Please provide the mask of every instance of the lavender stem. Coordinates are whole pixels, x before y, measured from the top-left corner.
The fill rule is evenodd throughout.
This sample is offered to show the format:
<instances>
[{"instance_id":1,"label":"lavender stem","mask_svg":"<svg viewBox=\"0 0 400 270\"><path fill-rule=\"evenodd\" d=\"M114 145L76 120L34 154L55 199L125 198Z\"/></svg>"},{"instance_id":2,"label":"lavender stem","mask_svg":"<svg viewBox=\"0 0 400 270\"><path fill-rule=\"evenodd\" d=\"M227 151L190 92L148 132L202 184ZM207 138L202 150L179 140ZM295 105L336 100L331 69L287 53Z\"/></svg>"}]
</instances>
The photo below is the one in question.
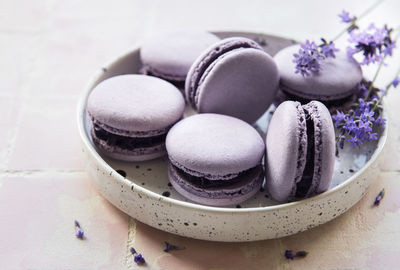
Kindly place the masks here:
<instances>
[{"instance_id":1,"label":"lavender stem","mask_svg":"<svg viewBox=\"0 0 400 270\"><path fill-rule=\"evenodd\" d=\"M379 5L383 2L385 1L383 0L378 0L363 12L354 20L349 23L349 25L333 38L332 41L336 41L338 39L344 34L348 32L349 28L356 24L356 22L357 22L362 18L372 11Z\"/></svg>"}]
</instances>

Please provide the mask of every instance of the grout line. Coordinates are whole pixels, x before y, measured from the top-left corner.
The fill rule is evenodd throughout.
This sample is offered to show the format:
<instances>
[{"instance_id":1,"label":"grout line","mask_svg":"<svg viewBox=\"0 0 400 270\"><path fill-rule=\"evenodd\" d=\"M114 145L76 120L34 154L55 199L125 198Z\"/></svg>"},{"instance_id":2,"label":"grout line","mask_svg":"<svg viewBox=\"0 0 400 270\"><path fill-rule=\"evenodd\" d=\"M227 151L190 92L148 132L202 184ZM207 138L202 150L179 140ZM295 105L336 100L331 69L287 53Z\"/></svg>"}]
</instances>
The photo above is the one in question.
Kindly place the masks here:
<instances>
[{"instance_id":1,"label":"grout line","mask_svg":"<svg viewBox=\"0 0 400 270\"><path fill-rule=\"evenodd\" d=\"M23 117L27 109L27 104L29 99L22 97L29 96L30 88L30 82L32 79L33 74L35 70L35 66L38 65L39 58L37 52L38 49L41 43L41 35L40 37L41 32L39 31L31 38L35 39L33 41L34 47L31 52L33 56L29 60L30 62L24 82L21 86L21 90L18 94L14 96L13 100L15 108L18 101L22 103L21 104L16 118L15 124L12 128L11 134L9 139L7 145L5 153L4 160L2 163L5 169L8 167L13 151L15 147L15 143L17 139L17 137Z\"/></svg>"},{"instance_id":2,"label":"grout line","mask_svg":"<svg viewBox=\"0 0 400 270\"><path fill-rule=\"evenodd\" d=\"M400 169L388 170L380 169L380 173L386 173L384 174L389 173L400 173Z\"/></svg>"},{"instance_id":3,"label":"grout line","mask_svg":"<svg viewBox=\"0 0 400 270\"><path fill-rule=\"evenodd\" d=\"M128 270L129 269L134 269L135 266L133 262L133 256L130 251L130 247L134 247L136 234L136 221L134 218L130 217L129 216L128 233L128 237L126 245L126 253L125 264Z\"/></svg>"},{"instance_id":4,"label":"grout line","mask_svg":"<svg viewBox=\"0 0 400 270\"><path fill-rule=\"evenodd\" d=\"M23 118L23 113L25 110L27 105L25 100L22 100L21 108L20 109L17 113L16 122L15 120L15 125L11 128L10 137L8 141L5 153L4 160L2 163L4 167L4 171L8 166L15 146L15 142L16 142L19 129L21 123ZM14 102L20 98L17 98L12 101Z\"/></svg>"},{"instance_id":5,"label":"grout line","mask_svg":"<svg viewBox=\"0 0 400 270\"><path fill-rule=\"evenodd\" d=\"M60 170L54 169L56 170L4 170L0 171L0 177L24 177L28 176L37 177L41 177L50 175L54 176L55 175L76 175L78 176L83 175L81 176L86 175L86 172L81 170Z\"/></svg>"}]
</instances>

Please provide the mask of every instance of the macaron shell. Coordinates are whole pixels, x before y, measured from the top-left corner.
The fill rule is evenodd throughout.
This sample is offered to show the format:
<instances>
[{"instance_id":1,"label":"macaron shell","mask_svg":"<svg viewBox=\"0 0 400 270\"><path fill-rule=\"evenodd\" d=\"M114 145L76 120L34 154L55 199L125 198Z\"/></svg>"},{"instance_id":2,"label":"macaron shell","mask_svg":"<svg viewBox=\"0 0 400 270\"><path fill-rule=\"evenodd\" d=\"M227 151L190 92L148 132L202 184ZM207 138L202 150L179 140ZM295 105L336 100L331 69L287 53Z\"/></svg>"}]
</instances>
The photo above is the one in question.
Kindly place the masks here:
<instances>
[{"instance_id":1,"label":"macaron shell","mask_svg":"<svg viewBox=\"0 0 400 270\"><path fill-rule=\"evenodd\" d=\"M262 50L262 47L254 41L246 38L238 37L231 37L219 41L209 47L200 54L195 61L191 67L188 73L187 78L185 82L185 97L189 104L190 104L196 109L196 105L194 101L194 96L197 86L197 82L201 79L202 74L213 61L225 53L232 50L236 48L253 48Z\"/></svg>"},{"instance_id":2,"label":"macaron shell","mask_svg":"<svg viewBox=\"0 0 400 270\"><path fill-rule=\"evenodd\" d=\"M164 33L158 36L147 39L142 45L140 53L143 65L153 74L167 79L184 81L190 67L203 50L212 44L218 41L218 37L208 32L202 31L179 31L177 32Z\"/></svg>"},{"instance_id":3,"label":"macaron shell","mask_svg":"<svg viewBox=\"0 0 400 270\"><path fill-rule=\"evenodd\" d=\"M197 91L198 95L197 108L199 112L204 113L210 112L233 116L241 119L249 123L255 122L268 108L272 102L278 89L279 77L277 68L272 58L267 54L261 50L250 48L240 48L227 53L216 60L203 75L199 83Z\"/></svg>"},{"instance_id":4,"label":"macaron shell","mask_svg":"<svg viewBox=\"0 0 400 270\"><path fill-rule=\"evenodd\" d=\"M144 75L131 74L129 75L122 75L110 78L102 82L95 87L88 98L87 110L91 117L102 125L107 131L118 134L118 130L124 131L124 136L127 133L132 132L134 136L146 136L146 132L154 135L154 131L163 130L176 122L182 117L185 105L184 100L181 93L175 86L168 82L158 78Z\"/></svg>"},{"instance_id":5,"label":"macaron shell","mask_svg":"<svg viewBox=\"0 0 400 270\"><path fill-rule=\"evenodd\" d=\"M333 176L335 157L335 137L334 128L331 116L325 105L317 101L313 101L303 106L305 110L307 110L314 123L315 150L314 165L314 174L313 181L309 190L307 196L314 195L326 191L329 187Z\"/></svg>"},{"instance_id":6,"label":"macaron shell","mask_svg":"<svg viewBox=\"0 0 400 270\"><path fill-rule=\"evenodd\" d=\"M356 86L362 79L362 72L360 66L353 58L349 58L343 49L336 53L336 58L329 57L322 61L321 62L322 70L317 73L313 73L309 76L304 77L299 73L295 74L295 66L293 54L298 53L301 45L293 45L282 50L277 53L274 58L278 67L281 79L280 83L281 89L297 96L307 99L332 100L343 98L352 94Z\"/></svg>"},{"instance_id":7,"label":"macaron shell","mask_svg":"<svg viewBox=\"0 0 400 270\"><path fill-rule=\"evenodd\" d=\"M245 177L244 177L237 183L229 187L204 189L196 187L191 184L169 163L168 172L170 181L176 191L189 200L202 204L214 206L225 206L238 204L248 199L257 193L261 186L263 181L263 174L261 166Z\"/></svg>"},{"instance_id":8,"label":"macaron shell","mask_svg":"<svg viewBox=\"0 0 400 270\"><path fill-rule=\"evenodd\" d=\"M149 147L141 148L137 148L132 150L122 149L118 147L108 145L107 142L97 138L92 128L91 135L92 139L98 150L103 154L107 156L118 160L134 162L137 161L142 161L149 160L164 156L166 154L165 143L160 144Z\"/></svg>"},{"instance_id":9,"label":"macaron shell","mask_svg":"<svg viewBox=\"0 0 400 270\"><path fill-rule=\"evenodd\" d=\"M306 125L304 112L301 108L300 102L285 101L278 107L272 117L267 131L266 140L266 155L265 159L266 173L266 180L267 190L271 197L278 201L285 201L294 196L296 182L300 181L306 161L307 147Z\"/></svg>"},{"instance_id":10,"label":"macaron shell","mask_svg":"<svg viewBox=\"0 0 400 270\"><path fill-rule=\"evenodd\" d=\"M236 174L254 167L260 163L264 153L264 144L263 140L259 134L252 126L241 120L229 116L214 114L198 114L185 118L172 127L167 136L166 141L166 147L170 158L179 168L197 172L200 174L195 176L213 176L217 178L222 178L227 175Z\"/></svg>"}]
</instances>

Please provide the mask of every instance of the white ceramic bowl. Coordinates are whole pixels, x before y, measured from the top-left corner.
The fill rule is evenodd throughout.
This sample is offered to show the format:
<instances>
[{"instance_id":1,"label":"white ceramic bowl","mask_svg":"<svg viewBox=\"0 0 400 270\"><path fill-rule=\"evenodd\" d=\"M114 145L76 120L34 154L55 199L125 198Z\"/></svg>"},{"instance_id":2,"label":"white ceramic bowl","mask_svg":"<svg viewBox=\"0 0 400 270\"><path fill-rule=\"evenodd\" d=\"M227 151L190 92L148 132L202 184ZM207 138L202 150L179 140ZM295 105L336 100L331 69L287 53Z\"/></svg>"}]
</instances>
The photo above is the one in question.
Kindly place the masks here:
<instances>
[{"instance_id":1,"label":"white ceramic bowl","mask_svg":"<svg viewBox=\"0 0 400 270\"><path fill-rule=\"evenodd\" d=\"M96 150L89 135L90 123L86 110L87 97L95 85L107 78L122 74L137 73L140 66L139 49L134 49L100 70L81 97L78 108L77 120L80 137L82 141L82 151L86 160L86 170L102 195L118 208L134 218L155 228L183 236L206 240L235 242L261 240L282 237L306 230L329 221L343 213L360 200L366 192L370 184L376 177L379 170L377 161L385 143L387 135L387 128L381 132L379 141L363 145L360 149L347 147L340 153L340 157L336 159L335 170L331 187L328 191L312 198L284 204L277 204L266 197L265 191L261 190L252 198L241 205L223 208L200 205L188 201L175 192L169 183L167 175L167 157L145 162L130 163L113 160L100 155ZM281 49L294 43L294 41L264 34L246 33L218 32L219 37L242 36L257 40L271 56ZM272 113L272 107L257 123L257 127L260 132L265 132L269 118ZM116 170L122 170L126 173L126 177L121 176ZM194 113L188 109L186 115Z\"/></svg>"}]
</instances>

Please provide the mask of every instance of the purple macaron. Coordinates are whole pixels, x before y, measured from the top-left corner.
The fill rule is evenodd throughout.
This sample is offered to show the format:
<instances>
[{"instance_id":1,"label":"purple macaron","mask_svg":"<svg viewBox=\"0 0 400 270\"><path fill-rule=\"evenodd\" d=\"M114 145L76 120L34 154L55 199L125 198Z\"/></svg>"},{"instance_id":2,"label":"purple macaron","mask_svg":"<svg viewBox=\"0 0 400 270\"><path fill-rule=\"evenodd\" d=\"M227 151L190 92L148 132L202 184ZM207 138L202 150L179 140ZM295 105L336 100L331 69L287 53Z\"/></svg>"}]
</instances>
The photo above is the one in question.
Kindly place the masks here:
<instances>
[{"instance_id":1,"label":"purple macaron","mask_svg":"<svg viewBox=\"0 0 400 270\"><path fill-rule=\"evenodd\" d=\"M280 89L291 96L297 97L301 100L308 100L331 101L345 98L353 94L356 89L357 84L362 80L362 72L360 66L354 59L350 57L342 50L336 53L336 58L330 57L320 61L321 69L319 72L313 72L308 76L304 77L299 73L295 73L295 68L296 64L293 62L294 58L293 54L298 53L301 45L292 45L278 52L274 57L279 69L280 77Z\"/></svg>"},{"instance_id":2,"label":"purple macaron","mask_svg":"<svg viewBox=\"0 0 400 270\"><path fill-rule=\"evenodd\" d=\"M265 162L267 191L273 199L282 202L313 196L329 189L333 174L335 155L335 138L334 129L330 113L326 107L321 102L313 101L303 106L299 102L285 101L278 107L273 115L267 131L266 140L266 155Z\"/></svg>"},{"instance_id":3,"label":"purple macaron","mask_svg":"<svg viewBox=\"0 0 400 270\"><path fill-rule=\"evenodd\" d=\"M233 116L241 119L249 123L255 122L268 108L271 104L278 89L279 81L278 69L272 57L268 54L255 42L250 39L239 37L225 39L218 42L211 46L200 55L190 69L185 84L185 93L187 101L200 113L218 113Z\"/></svg>"},{"instance_id":4,"label":"purple macaron","mask_svg":"<svg viewBox=\"0 0 400 270\"><path fill-rule=\"evenodd\" d=\"M201 52L220 39L218 37L208 32L202 31L180 31L178 32L172 32L161 34L157 36L149 38L145 41L141 47L140 54L142 64L141 73L154 76L168 80L176 85L184 87L184 82L190 67Z\"/></svg>"},{"instance_id":5,"label":"purple macaron","mask_svg":"<svg viewBox=\"0 0 400 270\"><path fill-rule=\"evenodd\" d=\"M262 184L264 176L261 161L263 157L265 145L262 138L254 128L242 120L228 116L216 114L197 114L179 122L171 128L166 139L166 146L170 162L169 169L169 179L175 189L182 195L192 201L203 204L217 206L222 206L238 204L251 197L258 191Z\"/></svg>"},{"instance_id":6,"label":"purple macaron","mask_svg":"<svg viewBox=\"0 0 400 270\"><path fill-rule=\"evenodd\" d=\"M144 75L121 75L104 80L96 86L90 94L87 105L87 110L93 124L91 131L91 135L94 143L100 151L107 155L116 159L128 161L142 161L160 157L166 153L165 144L165 137L171 126L182 118L185 105L184 100L180 91L175 86L168 82L158 78Z\"/></svg>"}]
</instances>

